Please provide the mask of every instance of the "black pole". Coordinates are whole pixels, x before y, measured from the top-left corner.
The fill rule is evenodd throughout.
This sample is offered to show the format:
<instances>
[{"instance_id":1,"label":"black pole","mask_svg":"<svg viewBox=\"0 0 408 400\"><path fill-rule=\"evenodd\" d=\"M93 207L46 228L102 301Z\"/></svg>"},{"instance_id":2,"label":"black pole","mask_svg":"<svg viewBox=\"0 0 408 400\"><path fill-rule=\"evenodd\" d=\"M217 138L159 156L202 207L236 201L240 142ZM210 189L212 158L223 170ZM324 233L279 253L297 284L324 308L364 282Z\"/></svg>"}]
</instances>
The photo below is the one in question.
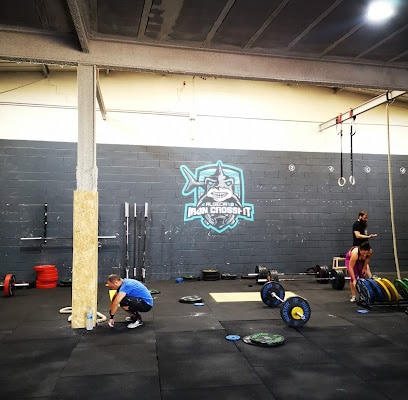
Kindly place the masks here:
<instances>
[{"instance_id":1,"label":"black pole","mask_svg":"<svg viewBox=\"0 0 408 400\"><path fill-rule=\"evenodd\" d=\"M145 268L146 258L146 248L147 230L148 210L148 204L146 201L145 205L144 220L144 232L143 247L142 266L142 282L145 282L145 276L146 272Z\"/></svg>"},{"instance_id":2,"label":"black pole","mask_svg":"<svg viewBox=\"0 0 408 400\"><path fill-rule=\"evenodd\" d=\"M125 251L125 264L126 278L130 277L129 276L129 245L128 247L129 243L129 203L125 201L125 224L126 232Z\"/></svg>"},{"instance_id":3,"label":"black pole","mask_svg":"<svg viewBox=\"0 0 408 400\"><path fill-rule=\"evenodd\" d=\"M351 123L350 132L350 158L351 170L351 174L349 180L352 185L356 184L355 183L355 180L353 168L353 137L356 132L355 129L353 133L353 120L354 122L356 117L354 116Z\"/></svg>"},{"instance_id":4,"label":"black pole","mask_svg":"<svg viewBox=\"0 0 408 400\"><path fill-rule=\"evenodd\" d=\"M134 279L138 279L137 268L137 205L138 204L134 203L134 244L133 263L133 277Z\"/></svg>"},{"instance_id":5,"label":"black pole","mask_svg":"<svg viewBox=\"0 0 408 400\"><path fill-rule=\"evenodd\" d=\"M48 210L48 205L46 202L44 205L44 232L43 239L44 243L47 243L47 231L48 219L48 215L47 208Z\"/></svg>"}]
</instances>

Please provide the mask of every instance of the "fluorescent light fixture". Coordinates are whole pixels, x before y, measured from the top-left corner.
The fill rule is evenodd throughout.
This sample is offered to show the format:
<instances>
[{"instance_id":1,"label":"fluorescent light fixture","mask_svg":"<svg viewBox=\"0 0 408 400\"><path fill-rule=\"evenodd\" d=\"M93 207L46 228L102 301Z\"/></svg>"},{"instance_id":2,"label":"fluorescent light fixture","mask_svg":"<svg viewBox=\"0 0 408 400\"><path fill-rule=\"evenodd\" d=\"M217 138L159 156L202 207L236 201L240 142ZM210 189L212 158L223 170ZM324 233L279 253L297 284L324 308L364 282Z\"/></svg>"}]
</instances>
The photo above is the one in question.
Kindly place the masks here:
<instances>
[{"instance_id":1,"label":"fluorescent light fixture","mask_svg":"<svg viewBox=\"0 0 408 400\"><path fill-rule=\"evenodd\" d=\"M395 14L395 10L393 2L389 0L378 0L371 2L368 8L367 15L368 19L374 22L379 22L384 21L390 18Z\"/></svg>"}]
</instances>

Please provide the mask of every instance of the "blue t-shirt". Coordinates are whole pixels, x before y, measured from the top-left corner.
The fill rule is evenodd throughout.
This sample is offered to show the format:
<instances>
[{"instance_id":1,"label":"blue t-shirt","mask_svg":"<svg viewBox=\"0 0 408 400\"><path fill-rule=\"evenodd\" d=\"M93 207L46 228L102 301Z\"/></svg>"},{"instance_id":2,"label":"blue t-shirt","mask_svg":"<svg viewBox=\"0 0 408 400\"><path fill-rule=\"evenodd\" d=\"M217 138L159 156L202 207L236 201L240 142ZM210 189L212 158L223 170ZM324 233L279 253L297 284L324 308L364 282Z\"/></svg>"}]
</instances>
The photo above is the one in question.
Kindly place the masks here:
<instances>
[{"instance_id":1,"label":"blue t-shirt","mask_svg":"<svg viewBox=\"0 0 408 400\"><path fill-rule=\"evenodd\" d=\"M151 306L153 306L153 299L151 294L149 290L139 281L134 279L124 278L121 287L116 291L124 293L128 296L140 298L144 301Z\"/></svg>"}]
</instances>

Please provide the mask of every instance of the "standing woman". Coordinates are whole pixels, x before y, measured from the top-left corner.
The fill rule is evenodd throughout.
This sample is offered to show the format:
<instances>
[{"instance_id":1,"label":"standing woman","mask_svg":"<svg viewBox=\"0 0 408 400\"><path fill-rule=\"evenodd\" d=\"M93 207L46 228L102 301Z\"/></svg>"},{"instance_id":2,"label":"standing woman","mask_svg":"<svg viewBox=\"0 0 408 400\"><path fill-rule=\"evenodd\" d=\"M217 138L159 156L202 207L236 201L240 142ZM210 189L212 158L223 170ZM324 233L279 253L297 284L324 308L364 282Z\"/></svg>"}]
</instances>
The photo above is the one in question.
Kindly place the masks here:
<instances>
[{"instance_id":1,"label":"standing woman","mask_svg":"<svg viewBox=\"0 0 408 400\"><path fill-rule=\"evenodd\" d=\"M347 268L350 279L351 298L350 299L351 303L356 301L356 283L358 278L371 278L372 274L369 266L369 262L370 258L373 252L370 245L367 241L358 246L354 246L347 252L346 257L345 264Z\"/></svg>"}]
</instances>

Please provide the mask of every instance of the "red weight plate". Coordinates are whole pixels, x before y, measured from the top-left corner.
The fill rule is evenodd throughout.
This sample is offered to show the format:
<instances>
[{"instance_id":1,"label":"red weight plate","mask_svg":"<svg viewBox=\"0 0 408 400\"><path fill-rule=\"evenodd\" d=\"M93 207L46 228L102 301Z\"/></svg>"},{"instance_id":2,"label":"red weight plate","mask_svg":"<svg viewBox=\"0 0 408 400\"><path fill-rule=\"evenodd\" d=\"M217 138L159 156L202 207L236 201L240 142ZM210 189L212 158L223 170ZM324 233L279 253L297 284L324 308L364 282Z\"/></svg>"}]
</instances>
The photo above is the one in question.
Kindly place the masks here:
<instances>
[{"instance_id":1,"label":"red weight plate","mask_svg":"<svg viewBox=\"0 0 408 400\"><path fill-rule=\"evenodd\" d=\"M12 274L6 274L6 275L3 282L3 288L5 297L10 297L14 295L15 276Z\"/></svg>"},{"instance_id":2,"label":"red weight plate","mask_svg":"<svg viewBox=\"0 0 408 400\"><path fill-rule=\"evenodd\" d=\"M43 273L39 273L41 274L37 274L37 280L44 282L50 282L57 281L58 279L58 274L52 273L53 274Z\"/></svg>"},{"instance_id":3,"label":"red weight plate","mask_svg":"<svg viewBox=\"0 0 408 400\"><path fill-rule=\"evenodd\" d=\"M34 270L37 272L46 271L50 272L53 271L57 271L57 267L56 269L55 265L37 265L39 266L34 266Z\"/></svg>"},{"instance_id":4,"label":"red weight plate","mask_svg":"<svg viewBox=\"0 0 408 400\"><path fill-rule=\"evenodd\" d=\"M42 283L38 281L36 281L36 288L41 289L45 289L56 288L57 286L57 282L51 283Z\"/></svg>"}]
</instances>

